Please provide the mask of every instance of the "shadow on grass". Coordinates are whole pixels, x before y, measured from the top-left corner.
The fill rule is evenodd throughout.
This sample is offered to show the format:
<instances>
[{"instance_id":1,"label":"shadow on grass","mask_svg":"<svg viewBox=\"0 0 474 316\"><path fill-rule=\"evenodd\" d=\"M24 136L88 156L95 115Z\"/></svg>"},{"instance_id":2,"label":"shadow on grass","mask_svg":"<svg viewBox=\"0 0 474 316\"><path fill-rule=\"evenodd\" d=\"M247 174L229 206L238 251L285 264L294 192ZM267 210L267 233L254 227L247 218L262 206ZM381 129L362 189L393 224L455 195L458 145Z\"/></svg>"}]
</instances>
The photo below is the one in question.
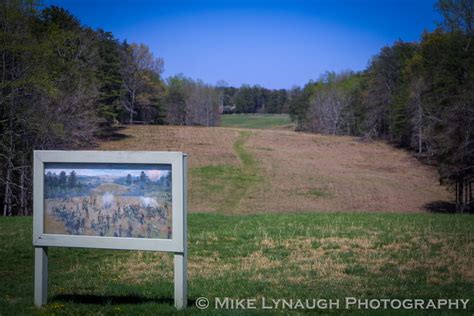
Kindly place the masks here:
<instances>
[{"instance_id":1,"label":"shadow on grass","mask_svg":"<svg viewBox=\"0 0 474 316\"><path fill-rule=\"evenodd\" d=\"M174 298L168 298L162 297L154 298L144 297L137 295L125 295L121 296L113 295L104 295L78 294L60 294L52 297L51 301L55 301L72 303L85 304L104 305L108 304L112 305L129 304L144 304L148 303L163 304L174 305ZM188 306L192 306L195 304L195 300L188 299Z\"/></svg>"},{"instance_id":2,"label":"shadow on grass","mask_svg":"<svg viewBox=\"0 0 474 316\"><path fill-rule=\"evenodd\" d=\"M424 207L425 209L433 213L456 213L456 204L450 202L442 201L436 201L425 204Z\"/></svg>"},{"instance_id":3,"label":"shadow on grass","mask_svg":"<svg viewBox=\"0 0 474 316\"><path fill-rule=\"evenodd\" d=\"M131 137L131 136L121 133L119 132L122 130L126 128L123 126L118 126L114 127L110 126L103 126L101 130L96 136L101 140L106 141L117 141Z\"/></svg>"}]
</instances>

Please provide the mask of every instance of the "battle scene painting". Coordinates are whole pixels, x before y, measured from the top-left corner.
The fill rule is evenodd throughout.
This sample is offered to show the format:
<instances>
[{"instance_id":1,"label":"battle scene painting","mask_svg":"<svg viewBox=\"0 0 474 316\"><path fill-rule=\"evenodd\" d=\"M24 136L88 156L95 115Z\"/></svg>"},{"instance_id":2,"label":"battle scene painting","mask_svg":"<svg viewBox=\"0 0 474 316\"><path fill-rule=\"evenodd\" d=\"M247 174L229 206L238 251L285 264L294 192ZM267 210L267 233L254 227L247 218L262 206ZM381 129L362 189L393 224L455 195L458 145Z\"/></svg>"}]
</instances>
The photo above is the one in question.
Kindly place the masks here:
<instances>
[{"instance_id":1,"label":"battle scene painting","mask_svg":"<svg viewBox=\"0 0 474 316\"><path fill-rule=\"evenodd\" d=\"M114 164L50 163L45 165L44 184L44 233L49 234L143 238L172 239L172 219L171 164Z\"/></svg>"}]
</instances>

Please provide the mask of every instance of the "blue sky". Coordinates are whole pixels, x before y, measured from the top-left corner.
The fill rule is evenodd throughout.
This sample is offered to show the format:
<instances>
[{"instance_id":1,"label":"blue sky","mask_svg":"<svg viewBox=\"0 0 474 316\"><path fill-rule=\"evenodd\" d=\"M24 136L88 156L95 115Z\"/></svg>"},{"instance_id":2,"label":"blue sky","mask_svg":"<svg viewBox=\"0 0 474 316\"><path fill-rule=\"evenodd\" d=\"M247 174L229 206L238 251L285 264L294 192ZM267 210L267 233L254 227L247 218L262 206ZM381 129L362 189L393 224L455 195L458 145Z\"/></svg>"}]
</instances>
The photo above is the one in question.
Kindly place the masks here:
<instances>
[{"instance_id":1,"label":"blue sky","mask_svg":"<svg viewBox=\"0 0 474 316\"><path fill-rule=\"evenodd\" d=\"M229 85L238 86L244 83L255 84L270 88L289 88L295 85L304 85L309 79L316 79L326 71L363 70L368 62L382 47L400 39L406 41L418 41L423 30L433 30L440 19L434 8L435 0L374 0L254 1L223 0L219 1L101 0L46 0L45 5L54 4L66 8L88 26L110 31L118 38L129 42L146 43L156 55L165 60L165 77L179 73L214 84L219 80L225 80Z\"/></svg>"}]
</instances>

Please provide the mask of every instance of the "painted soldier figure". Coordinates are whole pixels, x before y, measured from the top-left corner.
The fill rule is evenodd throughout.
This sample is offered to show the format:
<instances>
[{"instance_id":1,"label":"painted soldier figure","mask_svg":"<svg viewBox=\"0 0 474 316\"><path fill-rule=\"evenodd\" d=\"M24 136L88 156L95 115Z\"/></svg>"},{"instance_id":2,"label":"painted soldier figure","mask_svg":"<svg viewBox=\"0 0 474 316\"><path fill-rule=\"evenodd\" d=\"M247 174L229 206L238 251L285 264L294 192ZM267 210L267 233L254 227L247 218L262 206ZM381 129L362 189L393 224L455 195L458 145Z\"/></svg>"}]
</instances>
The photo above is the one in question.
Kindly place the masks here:
<instances>
[{"instance_id":1,"label":"painted soldier figure","mask_svg":"<svg viewBox=\"0 0 474 316\"><path fill-rule=\"evenodd\" d=\"M127 237L132 237L132 233L133 229L131 224L129 223L127 234Z\"/></svg>"},{"instance_id":2,"label":"painted soldier figure","mask_svg":"<svg viewBox=\"0 0 474 316\"><path fill-rule=\"evenodd\" d=\"M152 225L153 224L149 223L147 225L147 238L151 238L152 229Z\"/></svg>"},{"instance_id":3,"label":"painted soldier figure","mask_svg":"<svg viewBox=\"0 0 474 316\"><path fill-rule=\"evenodd\" d=\"M86 218L89 218L89 215L88 202L87 198L84 198L83 200L82 207L84 211L85 209L86 214Z\"/></svg>"}]
</instances>

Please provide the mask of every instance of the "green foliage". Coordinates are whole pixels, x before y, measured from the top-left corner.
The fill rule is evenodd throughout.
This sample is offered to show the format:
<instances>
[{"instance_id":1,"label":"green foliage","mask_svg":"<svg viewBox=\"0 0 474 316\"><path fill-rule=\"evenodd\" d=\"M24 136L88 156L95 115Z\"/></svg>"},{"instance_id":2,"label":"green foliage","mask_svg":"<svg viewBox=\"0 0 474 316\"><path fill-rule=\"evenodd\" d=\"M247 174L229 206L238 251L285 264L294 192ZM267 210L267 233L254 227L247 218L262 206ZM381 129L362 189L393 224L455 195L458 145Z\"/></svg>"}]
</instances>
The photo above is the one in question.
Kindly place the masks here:
<instances>
[{"instance_id":1,"label":"green foliage","mask_svg":"<svg viewBox=\"0 0 474 316\"><path fill-rule=\"evenodd\" d=\"M287 91L284 89L281 89L277 90L269 90L265 106L265 112L268 113L279 114L283 113L287 113L288 109L288 100Z\"/></svg>"},{"instance_id":2,"label":"green foliage","mask_svg":"<svg viewBox=\"0 0 474 316\"><path fill-rule=\"evenodd\" d=\"M423 96L423 102L429 124L428 134L427 149L435 154L439 167L441 177L449 183L457 184L457 192L458 210L470 207L465 205L465 198L462 188L465 182L471 181L474 177L474 129L474 104L473 100L474 74L474 48L471 44L472 38L459 31L449 33L438 30L432 33L424 34L420 50L420 57L416 70L419 75L425 78L426 86Z\"/></svg>"},{"instance_id":3,"label":"green foliage","mask_svg":"<svg viewBox=\"0 0 474 316\"><path fill-rule=\"evenodd\" d=\"M471 0L438 0L436 7L444 19L441 24L447 31L451 32L456 31L460 31L470 36L473 36L474 28L474 2Z\"/></svg>"},{"instance_id":4,"label":"green foliage","mask_svg":"<svg viewBox=\"0 0 474 316\"><path fill-rule=\"evenodd\" d=\"M97 33L99 43L98 44L98 50L100 59L100 63L97 69L97 80L101 83L98 104L98 113L100 117L102 117L110 124L122 121L125 116L125 110L121 103L124 94L123 79L121 71L123 62L120 54L124 54L123 48L117 41L110 32L98 30Z\"/></svg>"},{"instance_id":5,"label":"green foliage","mask_svg":"<svg viewBox=\"0 0 474 316\"><path fill-rule=\"evenodd\" d=\"M307 120L308 111L310 104L310 100L314 93L317 84L311 81L305 85L303 89L297 88L290 92L289 114L292 121L296 122L296 130L302 130Z\"/></svg>"},{"instance_id":6,"label":"green foliage","mask_svg":"<svg viewBox=\"0 0 474 316\"><path fill-rule=\"evenodd\" d=\"M96 41L93 31L80 26L76 18L63 9L52 7L39 12L35 5L26 1L9 1L0 3L1 18L0 37L3 43L0 49L0 53L3 57L0 66L0 71L5 74L0 91L1 107L0 116L1 144L0 148L1 184L0 197L3 202L3 215L28 214L31 194L31 169L32 149L72 148L90 144L97 127L98 118L94 108L97 88L97 82L95 77L96 65ZM16 204L20 196L20 203Z\"/></svg>"},{"instance_id":7,"label":"green foliage","mask_svg":"<svg viewBox=\"0 0 474 316\"><path fill-rule=\"evenodd\" d=\"M0 197L3 207L2 215L27 214L31 211L31 163L33 149L63 149L80 148L91 145L104 126L119 123L129 122L129 118L154 123L163 123L165 116L163 103L164 85L160 77L162 66L161 59L154 60L146 45L119 43L112 34L101 30L95 31L81 24L79 20L63 8L52 6L39 10L37 3L25 0L1 2L0 32L2 61L0 71L4 74L0 89L1 110L0 115L1 144L0 149ZM138 81L133 81L133 90L129 84L131 72ZM20 206L13 209L19 195L21 199ZM141 64L134 72L129 69ZM129 102L133 93L133 107Z\"/></svg>"},{"instance_id":8,"label":"green foliage","mask_svg":"<svg viewBox=\"0 0 474 316\"><path fill-rule=\"evenodd\" d=\"M224 95L224 102L223 106L231 108L230 113L274 113L272 114L281 113L287 113L288 109L288 98L286 89L274 90L267 89L257 85L253 86L247 85L242 85L239 89L231 88L223 89Z\"/></svg>"},{"instance_id":9,"label":"green foliage","mask_svg":"<svg viewBox=\"0 0 474 316\"><path fill-rule=\"evenodd\" d=\"M394 140L394 136L399 134L403 127L398 126L402 124L404 108L408 105L402 101L406 90L403 89L406 85L405 69L416 49L416 44L399 41L390 46L384 47L378 55L373 58L367 72L368 88L366 102L367 113L366 120L367 129L374 130L377 136ZM395 126L398 130L394 131Z\"/></svg>"},{"instance_id":10,"label":"green foliage","mask_svg":"<svg viewBox=\"0 0 474 316\"><path fill-rule=\"evenodd\" d=\"M466 85L473 79L474 71L474 50L470 44L471 40L459 32L451 33L446 33L438 30L432 33L425 33L421 44L420 53L422 60L419 72L427 81L428 87L425 98L427 106L431 109L444 108L449 107L454 98L458 98L466 89Z\"/></svg>"}]
</instances>

